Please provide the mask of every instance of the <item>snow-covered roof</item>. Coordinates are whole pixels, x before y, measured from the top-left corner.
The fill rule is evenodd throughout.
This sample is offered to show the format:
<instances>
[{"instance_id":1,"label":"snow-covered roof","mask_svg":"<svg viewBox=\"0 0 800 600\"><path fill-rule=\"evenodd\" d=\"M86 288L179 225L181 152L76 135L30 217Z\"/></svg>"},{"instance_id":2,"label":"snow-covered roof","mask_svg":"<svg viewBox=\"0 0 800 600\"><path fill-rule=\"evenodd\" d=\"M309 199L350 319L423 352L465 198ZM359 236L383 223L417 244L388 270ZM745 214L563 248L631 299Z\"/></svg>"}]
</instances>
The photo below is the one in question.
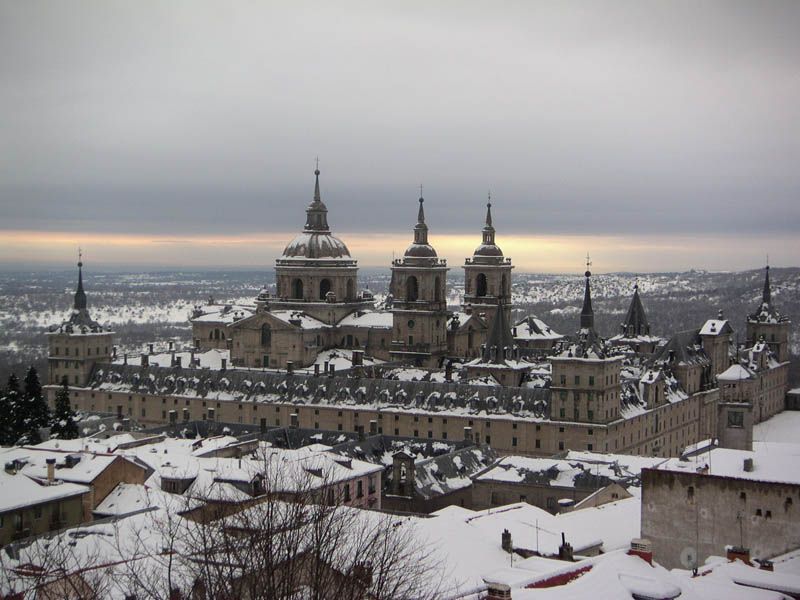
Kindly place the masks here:
<instances>
[{"instance_id":1,"label":"snow-covered roof","mask_svg":"<svg viewBox=\"0 0 800 600\"><path fill-rule=\"evenodd\" d=\"M390 329L393 325L393 314L388 311L357 311L348 315L341 320L338 325L343 327L347 326L371 328L386 328Z\"/></svg>"},{"instance_id":2,"label":"snow-covered roof","mask_svg":"<svg viewBox=\"0 0 800 600\"><path fill-rule=\"evenodd\" d=\"M551 329L544 321L533 315L529 315L517 323L514 328L515 332L514 338L518 340L558 340L565 337Z\"/></svg>"},{"instance_id":3,"label":"snow-covered roof","mask_svg":"<svg viewBox=\"0 0 800 600\"><path fill-rule=\"evenodd\" d=\"M732 365L722 373L717 376L718 381L737 381L749 379L752 379L753 375L750 371L741 365L737 364L736 365Z\"/></svg>"},{"instance_id":4,"label":"snow-covered roof","mask_svg":"<svg viewBox=\"0 0 800 600\"><path fill-rule=\"evenodd\" d=\"M711 319L706 321L699 331L700 335L718 335L730 333L733 331L728 321L723 319Z\"/></svg>"},{"instance_id":5,"label":"snow-covered roof","mask_svg":"<svg viewBox=\"0 0 800 600\"><path fill-rule=\"evenodd\" d=\"M585 489L598 489L613 481L626 485L639 485L639 477L642 468L656 466L666 459L657 458L587 452L569 451L564 458L537 458L521 456L506 456L476 479L482 481L498 481L516 483L528 483L558 487Z\"/></svg>"},{"instance_id":6,"label":"snow-covered roof","mask_svg":"<svg viewBox=\"0 0 800 600\"><path fill-rule=\"evenodd\" d=\"M47 459L56 459L55 479L68 482L83 484L91 484L119 457L112 454L100 454L89 452L75 452L53 451L35 447L17 447L0 450L0 462L5 463L15 461L22 466L17 471L31 478L43 481L47 480Z\"/></svg>"},{"instance_id":7,"label":"snow-covered roof","mask_svg":"<svg viewBox=\"0 0 800 600\"><path fill-rule=\"evenodd\" d=\"M6 512L34 505L89 493L91 489L84 485L57 481L52 484L43 484L35 481L22 472L11 474L5 471L0 471L0 514Z\"/></svg>"},{"instance_id":8,"label":"snow-covered roof","mask_svg":"<svg viewBox=\"0 0 800 600\"><path fill-rule=\"evenodd\" d=\"M780 452L774 444L760 451L749 451L724 448L714 448L706 452L698 454L688 460L670 459L657 466L657 470L666 471L699 474L704 476L732 478L769 483L780 483L800 485L800 473L796 467L798 458L796 451ZM745 470L745 459L752 459L752 470Z\"/></svg>"},{"instance_id":9,"label":"snow-covered roof","mask_svg":"<svg viewBox=\"0 0 800 600\"><path fill-rule=\"evenodd\" d=\"M204 323L229 324L252 316L256 311L256 307L252 305L228 304L209 304L209 305L196 306L190 320L191 322Z\"/></svg>"},{"instance_id":10,"label":"snow-covered roof","mask_svg":"<svg viewBox=\"0 0 800 600\"><path fill-rule=\"evenodd\" d=\"M321 329L328 328L331 326L301 311L285 310L275 310L269 312L270 315L288 324L299 327L303 329Z\"/></svg>"},{"instance_id":11,"label":"snow-covered roof","mask_svg":"<svg viewBox=\"0 0 800 600\"><path fill-rule=\"evenodd\" d=\"M502 531L507 530L511 533L514 547L540 553L545 556L557 556L563 531L576 554L598 548L607 551L627 547L631 539L639 536L641 501L636 496L594 507L589 507L554 516L543 509L523 502L479 511L439 511L431 514L451 522L450 530L463 527L472 529L482 534L488 543L499 544Z\"/></svg>"},{"instance_id":12,"label":"snow-covered roof","mask_svg":"<svg viewBox=\"0 0 800 600\"><path fill-rule=\"evenodd\" d=\"M173 354L176 361L180 360L182 367L189 367L191 362L192 358L199 362L199 367L217 370L222 369L222 360L225 359L228 367L231 367L230 354L230 350L211 349L206 350L185 350L172 352L170 351L148 354L148 364L152 366L169 367L173 365ZM141 355L128 355L127 358L118 355L113 364L123 365L127 359L127 364L140 364L141 360Z\"/></svg>"}]
</instances>

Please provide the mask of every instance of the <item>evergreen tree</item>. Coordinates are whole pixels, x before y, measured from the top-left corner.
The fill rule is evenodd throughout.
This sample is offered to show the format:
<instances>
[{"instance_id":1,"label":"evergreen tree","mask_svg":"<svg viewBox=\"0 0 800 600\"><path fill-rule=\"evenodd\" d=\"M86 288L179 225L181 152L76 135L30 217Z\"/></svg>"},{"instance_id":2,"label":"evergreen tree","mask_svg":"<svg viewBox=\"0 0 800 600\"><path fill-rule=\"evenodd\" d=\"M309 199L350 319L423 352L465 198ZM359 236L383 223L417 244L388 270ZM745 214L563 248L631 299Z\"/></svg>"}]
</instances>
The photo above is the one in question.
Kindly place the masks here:
<instances>
[{"instance_id":1,"label":"evergreen tree","mask_svg":"<svg viewBox=\"0 0 800 600\"><path fill-rule=\"evenodd\" d=\"M8 446L14 444L13 435L13 414L11 404L6 390L0 390L0 446Z\"/></svg>"},{"instance_id":2,"label":"evergreen tree","mask_svg":"<svg viewBox=\"0 0 800 600\"><path fill-rule=\"evenodd\" d=\"M80 436L77 424L74 419L75 414L70 407L68 383L66 377L62 381L62 386L55 398L55 405L51 429L51 436L63 439L74 439Z\"/></svg>"},{"instance_id":3,"label":"evergreen tree","mask_svg":"<svg viewBox=\"0 0 800 600\"><path fill-rule=\"evenodd\" d=\"M41 440L38 429L49 426L50 422L50 418L49 409L42 393L42 387L36 369L31 365L26 375L24 382L24 402L26 417L26 433L24 434L26 438L26 443L32 444L39 443Z\"/></svg>"},{"instance_id":4,"label":"evergreen tree","mask_svg":"<svg viewBox=\"0 0 800 600\"><path fill-rule=\"evenodd\" d=\"M5 393L4 407L8 414L3 416L6 423L5 432L5 445L14 445L26 431L24 423L26 419L24 401L20 392L19 379L13 372L9 377Z\"/></svg>"}]
</instances>

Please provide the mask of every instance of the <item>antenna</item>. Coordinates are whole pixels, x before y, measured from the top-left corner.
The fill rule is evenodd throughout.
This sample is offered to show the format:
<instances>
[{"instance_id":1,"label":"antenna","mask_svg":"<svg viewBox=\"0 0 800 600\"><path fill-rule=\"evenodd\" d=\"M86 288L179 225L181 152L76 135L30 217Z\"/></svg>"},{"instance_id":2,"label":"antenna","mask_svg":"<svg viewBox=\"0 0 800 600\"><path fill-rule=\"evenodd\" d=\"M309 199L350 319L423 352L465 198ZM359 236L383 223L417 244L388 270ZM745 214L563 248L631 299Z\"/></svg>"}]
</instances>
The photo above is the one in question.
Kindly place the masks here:
<instances>
[{"instance_id":1,"label":"antenna","mask_svg":"<svg viewBox=\"0 0 800 600\"><path fill-rule=\"evenodd\" d=\"M319 170L319 158L317 155L315 159L316 166L316 170Z\"/></svg>"},{"instance_id":2,"label":"antenna","mask_svg":"<svg viewBox=\"0 0 800 600\"><path fill-rule=\"evenodd\" d=\"M420 197L423 197L423 186L421 183L419 186L420 193Z\"/></svg>"}]
</instances>

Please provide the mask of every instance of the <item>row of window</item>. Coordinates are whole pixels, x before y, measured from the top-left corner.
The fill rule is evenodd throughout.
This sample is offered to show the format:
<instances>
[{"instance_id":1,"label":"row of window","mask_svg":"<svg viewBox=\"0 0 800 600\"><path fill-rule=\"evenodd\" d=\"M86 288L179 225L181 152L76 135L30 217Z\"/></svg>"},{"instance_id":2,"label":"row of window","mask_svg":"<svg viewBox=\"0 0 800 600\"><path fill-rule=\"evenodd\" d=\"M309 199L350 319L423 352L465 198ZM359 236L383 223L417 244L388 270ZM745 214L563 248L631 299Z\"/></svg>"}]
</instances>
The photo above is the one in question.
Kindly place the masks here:
<instances>
[{"instance_id":1,"label":"row of window","mask_svg":"<svg viewBox=\"0 0 800 600\"><path fill-rule=\"evenodd\" d=\"M53 356L60 356L60 347L54 347ZM64 347L64 356L71 356L70 347ZM76 356L80 356L80 348L74 348L72 353ZM101 347L95 347L95 355L100 356L101 354ZM87 356L92 356L93 349L89 346L87 349ZM107 355L109 354L109 349L107 345L104 350L104 354Z\"/></svg>"}]
</instances>

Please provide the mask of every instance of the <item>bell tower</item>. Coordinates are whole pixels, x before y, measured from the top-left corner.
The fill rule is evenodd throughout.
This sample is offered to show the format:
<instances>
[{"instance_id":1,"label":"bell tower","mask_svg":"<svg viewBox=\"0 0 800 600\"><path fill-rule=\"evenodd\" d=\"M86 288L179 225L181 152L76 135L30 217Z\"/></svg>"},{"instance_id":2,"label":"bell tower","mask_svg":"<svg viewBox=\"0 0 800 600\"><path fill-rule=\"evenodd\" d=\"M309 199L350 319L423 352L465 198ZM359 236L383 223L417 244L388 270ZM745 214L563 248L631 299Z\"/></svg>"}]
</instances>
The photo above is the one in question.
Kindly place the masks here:
<instances>
[{"instance_id":1,"label":"bell tower","mask_svg":"<svg viewBox=\"0 0 800 600\"><path fill-rule=\"evenodd\" d=\"M464 304L472 304L474 312L485 313L487 322L494 322L495 313L499 307L503 309L505 323L511 323L511 272L513 268L510 258L505 258L501 249L496 244L491 209L491 194L489 194L485 222L482 232L482 242L475 250L472 257L466 259L463 267L465 272L465 285Z\"/></svg>"},{"instance_id":2,"label":"bell tower","mask_svg":"<svg viewBox=\"0 0 800 600\"><path fill-rule=\"evenodd\" d=\"M428 242L428 228L425 222L424 207L424 197L419 197L418 222L414 228L414 241L406 250L402 258L394 260L391 269L392 273L390 291L393 297L393 328L390 354L396 359L406 360L420 366L437 367L447 352L446 278L448 269L445 260L438 258L436 251Z\"/></svg>"},{"instance_id":3,"label":"bell tower","mask_svg":"<svg viewBox=\"0 0 800 600\"><path fill-rule=\"evenodd\" d=\"M761 303L753 314L748 315L746 326L747 347L751 347L763 339L769 346L770 350L774 352L780 362L785 362L789 360L789 333L791 324L788 318L780 314L772 304L769 272L771 268L767 265L765 269L765 277L762 295Z\"/></svg>"},{"instance_id":4,"label":"bell tower","mask_svg":"<svg viewBox=\"0 0 800 600\"><path fill-rule=\"evenodd\" d=\"M74 296L73 307L69 319L59 325L51 326L48 332L48 383L56 385L61 383L66 376L69 385L78 387L86 385L96 363L107 363L112 361L114 333L90 318L87 307L87 296L84 290L82 274L82 257L79 251L79 260L77 264L79 271L77 288Z\"/></svg>"}]
</instances>

